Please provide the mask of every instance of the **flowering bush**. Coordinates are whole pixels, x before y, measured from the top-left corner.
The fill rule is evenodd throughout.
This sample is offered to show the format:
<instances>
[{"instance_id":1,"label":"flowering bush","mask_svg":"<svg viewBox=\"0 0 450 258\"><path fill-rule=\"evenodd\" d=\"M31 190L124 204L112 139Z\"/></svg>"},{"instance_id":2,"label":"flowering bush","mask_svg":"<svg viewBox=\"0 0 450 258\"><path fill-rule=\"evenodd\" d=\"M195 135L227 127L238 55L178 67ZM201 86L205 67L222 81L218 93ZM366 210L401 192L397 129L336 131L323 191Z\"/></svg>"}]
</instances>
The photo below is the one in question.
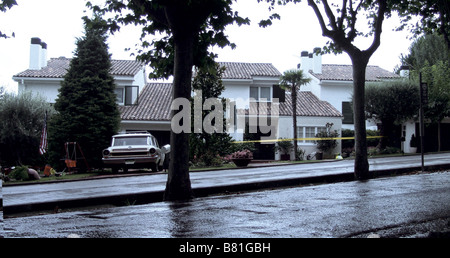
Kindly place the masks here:
<instances>
[{"instance_id":1,"label":"flowering bush","mask_svg":"<svg viewBox=\"0 0 450 258\"><path fill-rule=\"evenodd\" d=\"M190 161L190 166L197 167L219 166L223 165L223 161L219 154L214 154L210 152L207 152L199 157L196 155L193 156L193 160Z\"/></svg>"},{"instance_id":2,"label":"flowering bush","mask_svg":"<svg viewBox=\"0 0 450 258\"><path fill-rule=\"evenodd\" d=\"M253 159L253 153L249 150L247 149L245 149L241 151L237 151L231 154L231 159Z\"/></svg>"}]
</instances>

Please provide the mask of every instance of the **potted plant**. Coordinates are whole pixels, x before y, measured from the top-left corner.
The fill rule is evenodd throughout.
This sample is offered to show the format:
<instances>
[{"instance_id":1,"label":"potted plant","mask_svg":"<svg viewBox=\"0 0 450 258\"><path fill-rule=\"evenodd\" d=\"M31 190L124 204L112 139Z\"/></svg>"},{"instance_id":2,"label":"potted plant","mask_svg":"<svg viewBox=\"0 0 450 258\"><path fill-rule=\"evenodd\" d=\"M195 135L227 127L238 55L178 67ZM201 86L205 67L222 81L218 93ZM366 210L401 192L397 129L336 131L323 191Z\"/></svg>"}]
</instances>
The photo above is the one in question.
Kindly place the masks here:
<instances>
[{"instance_id":1,"label":"potted plant","mask_svg":"<svg viewBox=\"0 0 450 258\"><path fill-rule=\"evenodd\" d=\"M293 143L290 141L280 140L282 141L277 142L276 150L281 152L280 157L281 160L290 160L290 153L293 147Z\"/></svg>"},{"instance_id":2,"label":"potted plant","mask_svg":"<svg viewBox=\"0 0 450 258\"><path fill-rule=\"evenodd\" d=\"M412 153L416 153L417 151L417 147L418 145L417 140L417 136L416 138L415 134L412 134L410 142L410 152Z\"/></svg>"},{"instance_id":3,"label":"potted plant","mask_svg":"<svg viewBox=\"0 0 450 258\"><path fill-rule=\"evenodd\" d=\"M246 149L243 149L245 150L237 151L231 154L231 158L235 165L239 167L244 167L248 165L251 161L253 158L253 154L250 150Z\"/></svg>"}]
</instances>

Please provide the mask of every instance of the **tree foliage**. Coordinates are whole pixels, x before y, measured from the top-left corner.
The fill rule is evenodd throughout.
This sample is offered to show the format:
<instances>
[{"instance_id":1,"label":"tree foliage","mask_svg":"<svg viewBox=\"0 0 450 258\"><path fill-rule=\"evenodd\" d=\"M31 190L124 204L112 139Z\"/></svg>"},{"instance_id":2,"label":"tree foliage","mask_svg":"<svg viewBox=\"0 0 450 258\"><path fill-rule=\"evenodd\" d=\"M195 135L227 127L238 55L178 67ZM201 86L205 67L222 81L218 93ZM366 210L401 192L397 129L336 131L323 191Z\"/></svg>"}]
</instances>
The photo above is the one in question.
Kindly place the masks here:
<instances>
[{"instance_id":1,"label":"tree foliage","mask_svg":"<svg viewBox=\"0 0 450 258\"><path fill-rule=\"evenodd\" d=\"M404 28L413 17L419 16L421 21L411 26L411 30L415 35L432 34L437 34L442 35L448 49L450 50L450 1L446 0L396 0L397 3L396 8L403 19L400 28Z\"/></svg>"},{"instance_id":2,"label":"tree foliage","mask_svg":"<svg viewBox=\"0 0 450 258\"><path fill-rule=\"evenodd\" d=\"M98 13L105 15L114 14L111 18L107 19L110 32L114 34L124 26L131 25L141 26L142 30L139 44L135 44L137 48L137 59L149 64L154 69L150 74L151 78L167 78L174 75L175 45L175 35L182 32L189 33L195 37L193 49L193 65L197 67L212 66L216 54L210 52L209 46L216 46L222 47L229 46L235 49L235 44L229 41L225 33L225 26L235 23L239 25L249 24L250 20L239 16L238 12L233 12L231 8L232 0L203 0L187 1L165 0L135 0L131 1L115 0L107 0L105 6L101 7L88 2L88 6Z\"/></svg>"},{"instance_id":3,"label":"tree foliage","mask_svg":"<svg viewBox=\"0 0 450 258\"><path fill-rule=\"evenodd\" d=\"M366 105L365 103L366 117L369 119L373 119L381 122L381 135L384 136L380 141L379 148L384 149L388 146L393 146L392 144L395 136L392 134L394 125L399 125L409 119L417 117L419 108L419 90L417 84L402 80L402 81L385 82L369 84L366 88Z\"/></svg>"},{"instance_id":4,"label":"tree foliage","mask_svg":"<svg viewBox=\"0 0 450 258\"><path fill-rule=\"evenodd\" d=\"M402 64L408 66L415 74L417 77L417 73L423 68L427 66L432 66L436 64L441 61L444 62L448 61L450 58L450 51L447 47L443 36L436 34L427 34L415 40L411 45L409 49L409 54L401 56L401 60Z\"/></svg>"},{"instance_id":5,"label":"tree foliage","mask_svg":"<svg viewBox=\"0 0 450 258\"><path fill-rule=\"evenodd\" d=\"M101 151L108 146L111 140L111 136L117 132L120 120L120 116L116 102L115 87L114 79L110 73L111 67L110 55L108 51L106 31L103 26L104 20L97 16L92 19L84 17L85 25L85 35L77 40L75 53L59 90L59 94L54 107L58 112L51 121L49 128L49 151L52 162L56 166L65 153L64 146L65 142L77 142L81 147L91 167L101 167Z\"/></svg>"},{"instance_id":6,"label":"tree foliage","mask_svg":"<svg viewBox=\"0 0 450 258\"><path fill-rule=\"evenodd\" d=\"M227 25L236 23L240 25L249 23L248 19L240 17L238 13L233 11L231 7L234 0L107 0L104 7L95 6L88 2L88 6L101 15L114 14L112 18L108 19L108 27L112 33L129 24L142 26L141 46L137 58L150 64L153 69L152 77L165 78L173 74L173 99L183 98L189 100L191 92L192 69L194 65L198 67L204 67L210 65L215 55L209 51L211 45L222 47L229 46L234 47L225 34L225 29ZM174 200L189 199L193 197L189 174L189 133L184 132L176 133L171 131L171 146L175 146L170 153L169 173L164 198L168 200ZM172 117L181 111L173 110ZM147 41L147 36L154 38L151 42Z\"/></svg>"},{"instance_id":7,"label":"tree foliage","mask_svg":"<svg viewBox=\"0 0 450 258\"><path fill-rule=\"evenodd\" d=\"M439 123L446 117L450 117L450 61L439 61L432 65L427 65L421 69L423 77L423 82L426 82L428 86L428 104L424 107L425 113L425 117L429 119L435 123Z\"/></svg>"},{"instance_id":8,"label":"tree foliage","mask_svg":"<svg viewBox=\"0 0 450 258\"><path fill-rule=\"evenodd\" d=\"M24 92L17 95L7 93L0 97L0 164L10 166L26 164L31 165L35 165L39 164L40 160L39 148L40 138L44 122L45 112L50 117L55 113L54 110L44 97L38 95L34 95L30 92Z\"/></svg>"},{"instance_id":9,"label":"tree foliage","mask_svg":"<svg viewBox=\"0 0 450 258\"><path fill-rule=\"evenodd\" d=\"M5 12L10 9L17 4L16 0L3 0L1 1L0 2L0 12ZM0 38L9 38L10 36L0 30ZM13 32L12 34L13 38L15 36Z\"/></svg>"},{"instance_id":10,"label":"tree foliage","mask_svg":"<svg viewBox=\"0 0 450 258\"><path fill-rule=\"evenodd\" d=\"M419 75L422 74L422 82L427 83L428 89L428 104L424 106L425 117L438 125L438 138L440 138L441 131L440 128L440 122L446 117L450 117L450 51L447 47L443 36L436 34L427 34L417 39L410 47L410 53L401 58L402 64L407 66L411 69L410 73L410 77L418 86L419 82ZM440 149L441 140L438 140L438 149Z\"/></svg>"}]
</instances>

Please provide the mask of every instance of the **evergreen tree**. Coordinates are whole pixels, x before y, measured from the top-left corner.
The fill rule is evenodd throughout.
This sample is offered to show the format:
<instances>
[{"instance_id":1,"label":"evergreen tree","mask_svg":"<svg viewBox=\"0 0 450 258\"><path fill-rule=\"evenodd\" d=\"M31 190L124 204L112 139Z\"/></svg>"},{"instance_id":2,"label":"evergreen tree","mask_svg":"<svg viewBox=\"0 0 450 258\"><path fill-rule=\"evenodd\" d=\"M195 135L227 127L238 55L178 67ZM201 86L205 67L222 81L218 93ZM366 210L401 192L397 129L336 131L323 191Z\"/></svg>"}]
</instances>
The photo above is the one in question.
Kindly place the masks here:
<instances>
[{"instance_id":1,"label":"evergreen tree","mask_svg":"<svg viewBox=\"0 0 450 258\"><path fill-rule=\"evenodd\" d=\"M111 67L111 60L108 51L106 31L103 26L105 22L100 17L96 16L92 19L84 17L85 29L85 35L77 40L75 53L67 73L64 78L54 107L59 113L54 117L49 125L49 150L51 160L55 166L65 154L64 142L77 142L81 147L90 167L101 167L101 151L108 146L111 140L111 136L117 132L120 121L120 116L116 102L114 79L110 73Z\"/></svg>"}]
</instances>

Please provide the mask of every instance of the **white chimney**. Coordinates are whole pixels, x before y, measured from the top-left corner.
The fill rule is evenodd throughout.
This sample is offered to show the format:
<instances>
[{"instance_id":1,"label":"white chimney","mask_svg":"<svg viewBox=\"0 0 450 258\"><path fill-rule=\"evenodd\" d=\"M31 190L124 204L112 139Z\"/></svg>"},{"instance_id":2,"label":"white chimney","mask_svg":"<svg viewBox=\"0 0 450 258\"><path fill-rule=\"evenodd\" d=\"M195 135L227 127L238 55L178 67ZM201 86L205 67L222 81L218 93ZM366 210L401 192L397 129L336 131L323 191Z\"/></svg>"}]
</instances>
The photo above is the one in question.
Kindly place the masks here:
<instances>
[{"instance_id":1,"label":"white chimney","mask_svg":"<svg viewBox=\"0 0 450 258\"><path fill-rule=\"evenodd\" d=\"M313 73L318 74L322 74L322 61L321 48L316 47L313 51L313 62L312 67Z\"/></svg>"},{"instance_id":2,"label":"white chimney","mask_svg":"<svg viewBox=\"0 0 450 258\"><path fill-rule=\"evenodd\" d=\"M305 74L309 72L312 68L312 59L310 59L308 51L302 51L301 54L301 64L300 68L304 73Z\"/></svg>"},{"instance_id":3,"label":"white chimney","mask_svg":"<svg viewBox=\"0 0 450 258\"><path fill-rule=\"evenodd\" d=\"M409 79L410 69L409 71L409 66L405 65L402 65L399 70L399 72L400 76L405 78L408 77Z\"/></svg>"},{"instance_id":4,"label":"white chimney","mask_svg":"<svg viewBox=\"0 0 450 258\"><path fill-rule=\"evenodd\" d=\"M46 67L47 65L47 44L45 42L41 42L41 61L40 59L41 64L41 68Z\"/></svg>"},{"instance_id":5,"label":"white chimney","mask_svg":"<svg viewBox=\"0 0 450 258\"><path fill-rule=\"evenodd\" d=\"M31 39L30 52L30 58L29 69L33 70L37 70L41 69L42 65L41 59L42 57L41 51L42 49L41 42L40 38L33 38Z\"/></svg>"}]
</instances>

